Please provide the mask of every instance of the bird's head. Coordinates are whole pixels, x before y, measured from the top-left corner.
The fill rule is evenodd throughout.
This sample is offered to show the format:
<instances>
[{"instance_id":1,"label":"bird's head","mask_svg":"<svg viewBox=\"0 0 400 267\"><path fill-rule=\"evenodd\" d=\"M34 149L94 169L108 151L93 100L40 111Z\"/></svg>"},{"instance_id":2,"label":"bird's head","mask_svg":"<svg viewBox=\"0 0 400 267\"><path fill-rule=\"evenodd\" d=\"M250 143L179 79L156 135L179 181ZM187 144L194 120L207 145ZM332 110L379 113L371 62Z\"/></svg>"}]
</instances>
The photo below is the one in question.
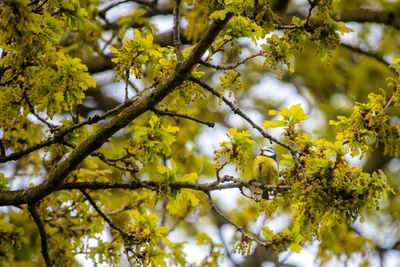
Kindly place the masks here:
<instances>
[{"instance_id":1,"label":"bird's head","mask_svg":"<svg viewBox=\"0 0 400 267\"><path fill-rule=\"evenodd\" d=\"M276 156L276 154L273 148L269 146L266 146L261 148L260 155L266 156L271 158L275 158Z\"/></svg>"}]
</instances>

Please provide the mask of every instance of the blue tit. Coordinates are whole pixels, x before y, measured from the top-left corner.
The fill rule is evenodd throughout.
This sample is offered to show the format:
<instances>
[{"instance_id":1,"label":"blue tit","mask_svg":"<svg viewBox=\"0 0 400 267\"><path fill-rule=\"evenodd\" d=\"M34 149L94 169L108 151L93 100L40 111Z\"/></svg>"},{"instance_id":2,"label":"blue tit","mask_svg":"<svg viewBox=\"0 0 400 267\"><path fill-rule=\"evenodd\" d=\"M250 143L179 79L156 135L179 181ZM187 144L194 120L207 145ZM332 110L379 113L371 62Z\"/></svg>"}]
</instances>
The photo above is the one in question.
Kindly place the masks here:
<instances>
[{"instance_id":1,"label":"blue tit","mask_svg":"<svg viewBox=\"0 0 400 267\"><path fill-rule=\"evenodd\" d=\"M277 156L273 148L268 146L266 146L261 148L260 155L256 156L253 163L252 174L253 179L259 182L264 183L271 184L275 182L279 176L279 168L277 160ZM265 190L262 195L262 199L268 199L268 190Z\"/></svg>"}]
</instances>

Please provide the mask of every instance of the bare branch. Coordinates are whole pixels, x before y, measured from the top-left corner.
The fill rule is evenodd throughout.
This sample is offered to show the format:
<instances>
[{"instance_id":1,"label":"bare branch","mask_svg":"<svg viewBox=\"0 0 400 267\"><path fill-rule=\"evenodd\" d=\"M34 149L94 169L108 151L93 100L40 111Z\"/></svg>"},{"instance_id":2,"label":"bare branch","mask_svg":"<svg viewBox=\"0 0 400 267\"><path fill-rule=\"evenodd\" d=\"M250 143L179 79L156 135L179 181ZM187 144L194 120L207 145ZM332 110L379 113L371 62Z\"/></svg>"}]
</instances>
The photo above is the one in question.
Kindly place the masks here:
<instances>
[{"instance_id":1,"label":"bare branch","mask_svg":"<svg viewBox=\"0 0 400 267\"><path fill-rule=\"evenodd\" d=\"M225 221L233 226L240 232L242 236L242 240L246 242L251 241L253 241L257 243L257 244L266 248L271 247L275 244L282 242L291 242L290 237L284 236L282 238L270 240L262 240L252 235L247 233L244 228L240 226L235 223L218 209L218 208L212 200L211 194L208 192L206 192L208 199L209 204L212 210L217 214Z\"/></svg>"},{"instance_id":2,"label":"bare branch","mask_svg":"<svg viewBox=\"0 0 400 267\"><path fill-rule=\"evenodd\" d=\"M101 18L105 18L105 14L111 9L118 6L119 5L123 4L124 3L132 1L133 0L122 0L118 1L111 3L100 10L99 9L98 14Z\"/></svg>"},{"instance_id":3,"label":"bare branch","mask_svg":"<svg viewBox=\"0 0 400 267\"><path fill-rule=\"evenodd\" d=\"M365 55L372 58L376 59L377 61L382 63L386 65L386 66L390 66L391 64L387 62L379 56L376 54L372 52L368 52L363 50L358 47L355 47L348 44L342 43L341 42L341 46L346 48L354 52ZM394 69L389 68L392 70Z\"/></svg>"},{"instance_id":4,"label":"bare branch","mask_svg":"<svg viewBox=\"0 0 400 267\"><path fill-rule=\"evenodd\" d=\"M217 168L216 172L217 180L220 180L221 178L220 173L223 168L227 165L227 162L223 162L225 163L221 164L221 166Z\"/></svg>"},{"instance_id":5,"label":"bare branch","mask_svg":"<svg viewBox=\"0 0 400 267\"><path fill-rule=\"evenodd\" d=\"M113 223L100 209L96 204L95 202L86 191L82 189L83 190L80 190L82 193L84 195L91 205L98 213L108 224L109 226L119 232L124 237L130 237L128 238L134 237L134 235L130 233L125 231Z\"/></svg>"},{"instance_id":6,"label":"bare branch","mask_svg":"<svg viewBox=\"0 0 400 267\"><path fill-rule=\"evenodd\" d=\"M120 170L130 172L133 177L135 173L139 171L135 168L124 166L116 165L118 164L114 163L118 161L118 159L108 159L103 153L99 152L92 152L90 155L98 158L109 166L114 167ZM61 143L73 149L77 148L73 145L63 141L59 143Z\"/></svg>"},{"instance_id":7,"label":"bare branch","mask_svg":"<svg viewBox=\"0 0 400 267\"><path fill-rule=\"evenodd\" d=\"M164 115L174 117L179 117L191 120L205 125L211 128L212 128L216 125L215 124L214 122L209 122L205 121L195 118L182 114L180 114L163 110L153 109L152 110L153 112L159 115Z\"/></svg>"},{"instance_id":8,"label":"bare branch","mask_svg":"<svg viewBox=\"0 0 400 267\"><path fill-rule=\"evenodd\" d=\"M53 132L56 127L56 126L48 122L37 114L35 111L34 107L30 101L27 94L25 90L24 89L23 95L25 96L23 96L25 100L28 105L30 111L38 120L47 125L51 132Z\"/></svg>"},{"instance_id":9,"label":"bare branch","mask_svg":"<svg viewBox=\"0 0 400 267\"><path fill-rule=\"evenodd\" d=\"M208 67L220 70L227 70L234 69L239 66L243 64L247 61L258 56L261 56L265 54L263 51L261 51L248 57L232 65L228 66L215 65L207 62L205 61L201 61L200 63L205 66Z\"/></svg>"},{"instance_id":10,"label":"bare branch","mask_svg":"<svg viewBox=\"0 0 400 267\"><path fill-rule=\"evenodd\" d=\"M36 206L36 204L29 204L28 206L28 210L30 214L35 222L38 228L41 240L41 252L47 267L53 266L52 265L49 255L47 240L47 237L43 223L40 218L40 216Z\"/></svg>"},{"instance_id":11,"label":"bare branch","mask_svg":"<svg viewBox=\"0 0 400 267\"><path fill-rule=\"evenodd\" d=\"M128 89L129 83L129 70L127 70L125 74L126 78L125 76L126 81L125 86L125 102L128 102L129 100L128 91L129 93Z\"/></svg>"},{"instance_id":12,"label":"bare branch","mask_svg":"<svg viewBox=\"0 0 400 267\"><path fill-rule=\"evenodd\" d=\"M175 5L173 11L174 22L173 31L173 36L174 48L178 63L183 61L183 57L181 49L182 45L180 38L180 12L181 0L175 0Z\"/></svg>"},{"instance_id":13,"label":"bare branch","mask_svg":"<svg viewBox=\"0 0 400 267\"><path fill-rule=\"evenodd\" d=\"M318 1L320 0L308 0L308 1L310 5L306 19L305 25L310 26L309 24L311 15L313 10L318 4Z\"/></svg>"},{"instance_id":14,"label":"bare branch","mask_svg":"<svg viewBox=\"0 0 400 267\"><path fill-rule=\"evenodd\" d=\"M167 184L172 190L189 189L206 192L211 191L245 187L250 188L254 186L267 190L282 191L288 190L292 188L290 185L272 185L246 180L241 180L232 176L226 175L220 178L220 180L209 183L172 182ZM92 190L113 189L122 189L133 190L145 188L155 191L166 184L153 181L136 181L124 182L72 182L61 185L57 190L69 190L76 189L81 190L88 189Z\"/></svg>"}]
</instances>

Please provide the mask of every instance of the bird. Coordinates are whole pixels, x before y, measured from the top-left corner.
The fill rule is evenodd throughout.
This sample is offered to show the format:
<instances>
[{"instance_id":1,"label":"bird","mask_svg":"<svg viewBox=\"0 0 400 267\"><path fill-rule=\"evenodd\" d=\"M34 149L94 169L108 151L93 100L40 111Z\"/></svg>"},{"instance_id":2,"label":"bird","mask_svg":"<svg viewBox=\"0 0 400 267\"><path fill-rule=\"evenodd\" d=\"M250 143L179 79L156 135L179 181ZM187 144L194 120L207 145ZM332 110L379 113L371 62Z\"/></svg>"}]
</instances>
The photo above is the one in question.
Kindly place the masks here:
<instances>
[{"instance_id":1,"label":"bird","mask_svg":"<svg viewBox=\"0 0 400 267\"><path fill-rule=\"evenodd\" d=\"M253 162L252 172L252 176L255 181L263 183L271 184L275 182L279 176L279 165L277 160L277 156L273 148L269 146L266 146L261 148L260 154L256 156ZM262 194L262 199L267 199L269 198L268 194L268 190L264 190Z\"/></svg>"}]
</instances>

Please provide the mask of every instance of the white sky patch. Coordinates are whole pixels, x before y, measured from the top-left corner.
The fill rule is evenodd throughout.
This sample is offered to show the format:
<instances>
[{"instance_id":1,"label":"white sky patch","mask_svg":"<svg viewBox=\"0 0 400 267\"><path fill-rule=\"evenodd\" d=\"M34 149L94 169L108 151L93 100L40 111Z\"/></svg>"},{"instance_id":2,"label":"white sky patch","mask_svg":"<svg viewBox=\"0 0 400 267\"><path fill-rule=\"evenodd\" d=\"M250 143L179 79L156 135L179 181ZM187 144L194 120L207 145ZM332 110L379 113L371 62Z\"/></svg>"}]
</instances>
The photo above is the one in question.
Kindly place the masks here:
<instances>
[{"instance_id":1,"label":"white sky patch","mask_svg":"<svg viewBox=\"0 0 400 267\"><path fill-rule=\"evenodd\" d=\"M150 19L150 23L154 24L158 30L158 33L164 33L170 31L173 27L173 16L169 15L170 16L163 16L159 15L161 16L155 16L151 18ZM186 22L182 23L184 21L181 21L181 28L186 24Z\"/></svg>"},{"instance_id":2,"label":"white sky patch","mask_svg":"<svg viewBox=\"0 0 400 267\"><path fill-rule=\"evenodd\" d=\"M297 92L296 88L291 84L285 83L269 76L266 76L261 79L260 83L254 86L249 92L250 96L259 96L259 98L265 98L270 99L276 101L282 102L284 106L289 107L296 104L300 103L304 111L308 112L309 107L307 101L301 96Z\"/></svg>"},{"instance_id":3,"label":"white sky patch","mask_svg":"<svg viewBox=\"0 0 400 267\"><path fill-rule=\"evenodd\" d=\"M359 31L361 31L362 27L359 23L351 22L347 22L346 21L345 26L353 30L352 32L343 34L344 35L340 35L340 39L346 44L353 44L357 42L358 40L357 36Z\"/></svg>"},{"instance_id":4,"label":"white sky patch","mask_svg":"<svg viewBox=\"0 0 400 267\"><path fill-rule=\"evenodd\" d=\"M224 141L225 141L229 138L226 136L227 130L226 128L216 123L215 127L211 128L207 127L204 127L200 134L197 136L196 141L199 147L198 148L201 152L211 157L215 156L214 155L214 150L220 149L219 144L220 143Z\"/></svg>"},{"instance_id":5,"label":"white sky patch","mask_svg":"<svg viewBox=\"0 0 400 267\"><path fill-rule=\"evenodd\" d=\"M111 22L117 21L121 16L126 16L130 15L133 11L136 5L134 3L130 2L126 2L126 3L121 4L116 7L109 10L106 14L106 19L110 21ZM99 10L100 10L110 4L108 1L105 5L100 7Z\"/></svg>"},{"instance_id":6,"label":"white sky patch","mask_svg":"<svg viewBox=\"0 0 400 267\"><path fill-rule=\"evenodd\" d=\"M304 130L313 137L317 137L312 133L316 130L323 128L321 129L326 130L324 126L323 126L326 122L326 118L324 114L320 110L316 109L312 109L311 113L307 114L310 116L300 124L302 125Z\"/></svg>"},{"instance_id":7,"label":"white sky patch","mask_svg":"<svg viewBox=\"0 0 400 267\"><path fill-rule=\"evenodd\" d=\"M331 105L337 109L348 109L354 106L354 102L350 101L349 97L343 94L336 93L331 96L329 100Z\"/></svg>"}]
</instances>

